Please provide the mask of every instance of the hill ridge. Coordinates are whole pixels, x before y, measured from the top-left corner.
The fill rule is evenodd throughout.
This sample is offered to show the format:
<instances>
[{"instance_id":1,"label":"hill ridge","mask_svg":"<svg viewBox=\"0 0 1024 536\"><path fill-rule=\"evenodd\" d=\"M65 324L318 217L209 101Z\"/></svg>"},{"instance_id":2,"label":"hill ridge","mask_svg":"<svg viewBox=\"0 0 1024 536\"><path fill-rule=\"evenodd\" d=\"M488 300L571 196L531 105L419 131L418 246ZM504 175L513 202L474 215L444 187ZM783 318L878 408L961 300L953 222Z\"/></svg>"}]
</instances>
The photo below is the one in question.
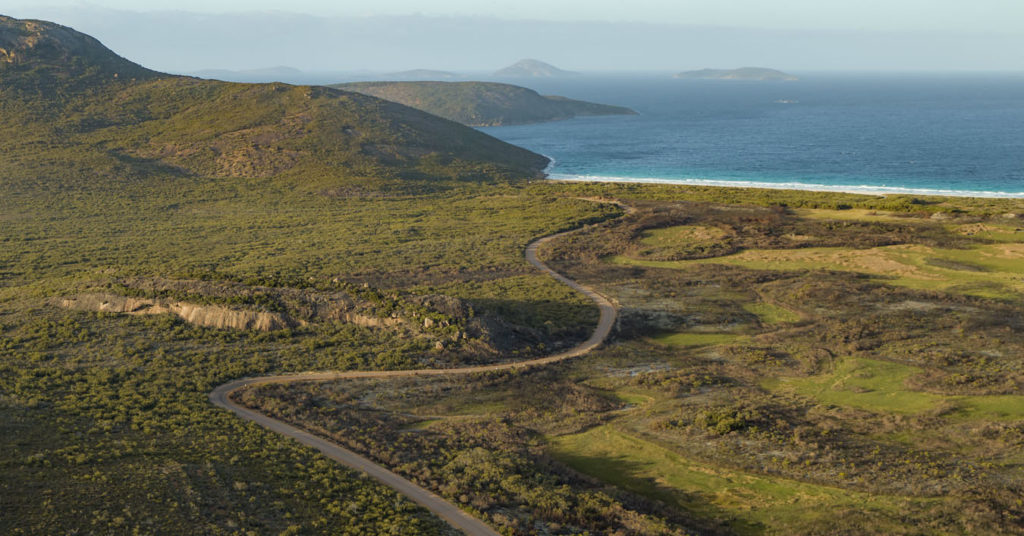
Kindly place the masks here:
<instances>
[{"instance_id":1,"label":"hill ridge","mask_svg":"<svg viewBox=\"0 0 1024 536\"><path fill-rule=\"evenodd\" d=\"M635 111L625 107L593 103L556 96L544 96L529 88L497 82L383 81L340 84L329 86L370 95L399 103L470 126L493 126L525 124L561 120L584 116L617 115L636 115Z\"/></svg>"},{"instance_id":2,"label":"hill ridge","mask_svg":"<svg viewBox=\"0 0 1024 536\"><path fill-rule=\"evenodd\" d=\"M493 180L497 178L531 178L540 175L548 159L475 130L396 103L361 94L318 86L295 86L284 84L237 84L158 73L122 58L90 36L57 24L4 17L0 19L0 109L0 151L7 154L46 158L59 150L80 175L104 176L99 170L108 170L112 177L170 174L215 177L262 178L287 175L304 182L425 178ZM4 166L19 165L18 174L26 174L32 166L26 158L14 158Z\"/></svg>"},{"instance_id":3,"label":"hill ridge","mask_svg":"<svg viewBox=\"0 0 1024 536\"><path fill-rule=\"evenodd\" d=\"M149 79L168 76L146 68L120 56L92 37L68 27L46 21L17 19L0 14L0 84L7 87L20 87L24 89L52 90L78 86L84 87L104 81L140 79Z\"/></svg>"}]
</instances>

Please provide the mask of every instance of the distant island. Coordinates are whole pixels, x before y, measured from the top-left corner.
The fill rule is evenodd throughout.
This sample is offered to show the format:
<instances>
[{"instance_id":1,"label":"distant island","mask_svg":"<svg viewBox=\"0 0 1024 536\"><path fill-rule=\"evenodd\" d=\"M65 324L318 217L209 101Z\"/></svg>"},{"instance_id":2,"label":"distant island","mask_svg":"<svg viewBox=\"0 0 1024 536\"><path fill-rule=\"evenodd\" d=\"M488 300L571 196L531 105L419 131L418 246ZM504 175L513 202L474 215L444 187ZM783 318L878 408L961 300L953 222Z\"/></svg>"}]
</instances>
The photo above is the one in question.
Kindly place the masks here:
<instances>
[{"instance_id":1,"label":"distant island","mask_svg":"<svg viewBox=\"0 0 1024 536\"><path fill-rule=\"evenodd\" d=\"M255 80L264 81L283 81L303 75L302 71L292 67L284 66L276 66L264 68L241 70L215 69L207 69L194 72L193 75L200 78L226 81L239 82Z\"/></svg>"},{"instance_id":2,"label":"distant island","mask_svg":"<svg viewBox=\"0 0 1024 536\"><path fill-rule=\"evenodd\" d=\"M706 69L682 72L675 75L674 78L681 79L707 79L730 80L778 81L797 81L797 77L774 69L753 67L744 67L736 69Z\"/></svg>"},{"instance_id":3,"label":"distant island","mask_svg":"<svg viewBox=\"0 0 1024 536\"><path fill-rule=\"evenodd\" d=\"M0 534L396 534L681 536L691 534L1023 534L1024 288L1019 265L1024 248L1024 199L945 198L913 193L877 195L683 184L627 184L547 179L548 158L462 124L374 96L320 86L226 82L160 73L121 57L92 37L58 24L0 16L0 428ZM455 108L486 102L522 114L548 106L586 114L600 105L547 97L514 85L404 84ZM655 178L666 148L627 143L647 122L618 135L619 118L561 129L561 138L543 144L537 132L515 136L545 146L574 143L572 131L588 130L590 158L637 159ZM668 82L683 100L700 93L761 93L757 106L790 91L783 83ZM706 130L687 112L655 136L681 136L688 146L681 171L727 153L707 137L707 160L689 154ZM823 118L844 135L815 141L847 151L845 140L872 132L847 128L817 97ZM711 128L737 137L732 155L765 138L747 138L729 113ZM970 166L989 154L966 151L952 162ZM1010 115L1004 142L1015 143L1018 121ZM784 143L799 159L809 158L798 139Z\"/></svg>"},{"instance_id":4,"label":"distant island","mask_svg":"<svg viewBox=\"0 0 1024 536\"><path fill-rule=\"evenodd\" d=\"M548 78L571 77L580 76L580 73L563 70L544 62L533 59L525 59L519 61L512 65L494 72L494 76L505 78Z\"/></svg>"},{"instance_id":5,"label":"distant island","mask_svg":"<svg viewBox=\"0 0 1024 536\"><path fill-rule=\"evenodd\" d=\"M399 103L470 126L492 126L525 124L561 120L582 116L619 115L636 115L635 111L624 107L605 105L570 99L558 96L543 96L530 89L514 85L488 82L435 82L365 82L338 84L330 87L364 94Z\"/></svg>"},{"instance_id":6,"label":"distant island","mask_svg":"<svg viewBox=\"0 0 1024 536\"><path fill-rule=\"evenodd\" d=\"M408 80L443 80L457 78L461 75L457 73L447 71L423 69L416 69L411 70L389 73L386 76L393 79L405 81Z\"/></svg>"}]
</instances>

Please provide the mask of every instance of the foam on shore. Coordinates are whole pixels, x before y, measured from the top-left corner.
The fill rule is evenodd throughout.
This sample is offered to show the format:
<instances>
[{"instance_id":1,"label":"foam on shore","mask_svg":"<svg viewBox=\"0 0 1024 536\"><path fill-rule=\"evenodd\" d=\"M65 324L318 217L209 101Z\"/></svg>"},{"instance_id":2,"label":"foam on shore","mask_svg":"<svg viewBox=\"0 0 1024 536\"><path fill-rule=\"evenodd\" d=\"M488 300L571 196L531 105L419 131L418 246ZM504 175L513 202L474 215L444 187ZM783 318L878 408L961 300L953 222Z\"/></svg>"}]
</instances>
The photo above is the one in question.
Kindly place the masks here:
<instances>
[{"instance_id":1,"label":"foam on shore","mask_svg":"<svg viewBox=\"0 0 1024 536\"><path fill-rule=\"evenodd\" d=\"M555 163L553 158L545 170L549 180L583 182L647 183L699 186L795 190L873 195L910 195L956 197L997 198L1024 198L1024 192L985 191L896 187L869 185L836 185L795 182L778 182L689 178L622 177L612 176L578 175L551 173Z\"/></svg>"}]
</instances>

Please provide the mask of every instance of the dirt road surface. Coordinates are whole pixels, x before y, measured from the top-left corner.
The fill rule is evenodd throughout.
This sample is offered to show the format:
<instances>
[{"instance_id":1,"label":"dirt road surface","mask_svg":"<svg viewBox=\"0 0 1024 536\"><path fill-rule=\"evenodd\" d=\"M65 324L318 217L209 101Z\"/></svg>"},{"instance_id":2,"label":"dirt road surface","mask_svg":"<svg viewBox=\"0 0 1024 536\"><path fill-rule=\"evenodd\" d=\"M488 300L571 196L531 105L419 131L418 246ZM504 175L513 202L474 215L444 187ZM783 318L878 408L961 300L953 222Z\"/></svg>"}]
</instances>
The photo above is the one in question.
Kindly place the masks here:
<instances>
[{"instance_id":1,"label":"dirt road surface","mask_svg":"<svg viewBox=\"0 0 1024 536\"><path fill-rule=\"evenodd\" d=\"M432 369L376 371L314 372L270 376L241 378L219 386L208 397L214 405L231 411L240 417L313 448L339 463L368 475L401 493L469 536L499 536L498 532L460 509L452 503L364 457L325 439L237 404L230 397L231 393L241 388L256 385L366 378L459 375L537 367L559 362L586 354L601 345L609 335L615 323L617 312L615 305L601 294L558 273L538 259L538 249L545 244L573 231L543 237L529 244L525 251L525 259L541 271L589 297L599 308L600 316L597 326L590 337L578 346L564 352L541 358L518 362L450 369Z\"/></svg>"}]
</instances>

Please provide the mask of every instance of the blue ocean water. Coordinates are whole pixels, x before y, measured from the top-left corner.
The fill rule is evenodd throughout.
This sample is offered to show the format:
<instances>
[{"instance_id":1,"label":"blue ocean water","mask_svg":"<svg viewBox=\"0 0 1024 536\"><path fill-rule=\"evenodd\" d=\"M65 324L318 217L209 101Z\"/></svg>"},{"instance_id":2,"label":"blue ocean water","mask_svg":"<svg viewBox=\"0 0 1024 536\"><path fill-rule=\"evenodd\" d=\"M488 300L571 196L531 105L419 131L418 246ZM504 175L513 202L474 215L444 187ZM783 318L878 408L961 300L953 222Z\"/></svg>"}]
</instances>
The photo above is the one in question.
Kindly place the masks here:
<instances>
[{"instance_id":1,"label":"blue ocean water","mask_svg":"<svg viewBox=\"0 0 1024 536\"><path fill-rule=\"evenodd\" d=\"M571 80L544 80L525 83L539 92L634 108L641 115L581 118L544 124L486 128L482 131L550 157L555 161L549 172L551 178L629 181L640 180L865 192L1024 197L1024 76L991 74L925 75L808 75L795 82L679 80L665 76L629 77L583 77Z\"/></svg>"}]
</instances>

